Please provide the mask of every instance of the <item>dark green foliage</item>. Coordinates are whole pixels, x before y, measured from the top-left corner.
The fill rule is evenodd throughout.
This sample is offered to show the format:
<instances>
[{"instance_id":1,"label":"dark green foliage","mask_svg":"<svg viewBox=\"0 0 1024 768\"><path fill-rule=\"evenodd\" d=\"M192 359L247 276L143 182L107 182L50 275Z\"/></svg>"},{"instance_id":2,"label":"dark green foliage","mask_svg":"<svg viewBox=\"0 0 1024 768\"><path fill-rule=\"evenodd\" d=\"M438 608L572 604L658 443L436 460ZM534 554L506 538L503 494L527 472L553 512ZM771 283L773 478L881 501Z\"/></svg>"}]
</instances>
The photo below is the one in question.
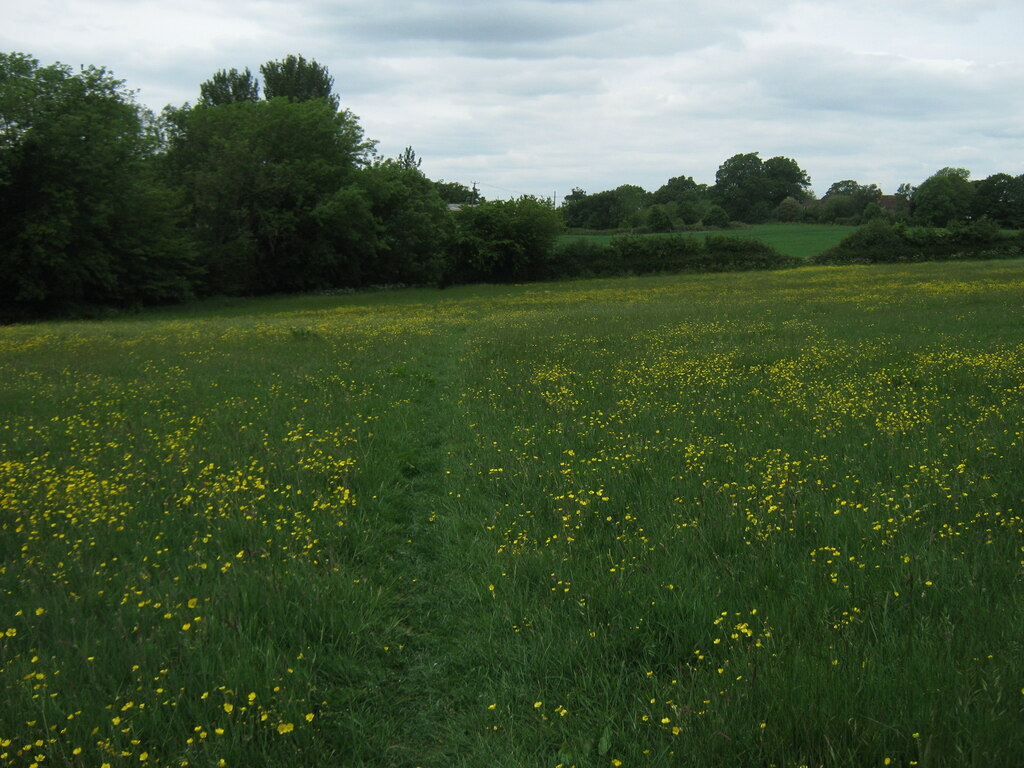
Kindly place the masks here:
<instances>
[{"instance_id":1,"label":"dark green foliage","mask_svg":"<svg viewBox=\"0 0 1024 768\"><path fill-rule=\"evenodd\" d=\"M914 228L891 224L877 218L850 235L837 246L812 257L811 262L819 264L830 264L911 262L958 259L1018 258L1024 250L1024 237L1003 235L991 220L982 219L967 225L957 224L946 230L930 228Z\"/></svg>"},{"instance_id":2,"label":"dark green foliage","mask_svg":"<svg viewBox=\"0 0 1024 768\"><path fill-rule=\"evenodd\" d=\"M659 204L693 202L705 199L709 191L707 185L697 183L692 177L686 176L672 177L661 187L651 195L652 203Z\"/></svg>"},{"instance_id":3,"label":"dark green foliage","mask_svg":"<svg viewBox=\"0 0 1024 768\"><path fill-rule=\"evenodd\" d=\"M692 272L719 272L779 268L793 266L800 261L784 255L765 243L749 238L719 236L698 237L685 235L648 236L624 235L613 239L609 245L580 239L567 242L557 248L549 264L549 276L557 278L634 275L661 273Z\"/></svg>"},{"instance_id":4,"label":"dark green foliage","mask_svg":"<svg viewBox=\"0 0 1024 768\"><path fill-rule=\"evenodd\" d=\"M588 278L598 276L621 275L629 271L620 263L618 251L609 244L588 239L580 238L557 244L546 266L545 276L552 279L572 279L580 277Z\"/></svg>"},{"instance_id":5,"label":"dark green foliage","mask_svg":"<svg viewBox=\"0 0 1024 768\"><path fill-rule=\"evenodd\" d=\"M89 67L76 72L61 64L43 67L25 54L0 54L0 274L0 312L6 320L38 315L76 313L94 305L133 306L137 304L181 299L190 295L189 283L194 271L191 249L178 226L175 200L150 171L152 143L139 110L121 82L101 68Z\"/></svg>"},{"instance_id":6,"label":"dark green foliage","mask_svg":"<svg viewBox=\"0 0 1024 768\"><path fill-rule=\"evenodd\" d=\"M326 68L314 60L307 61L300 55L289 55L279 61L270 61L259 67L264 79L264 97L268 100L284 98L294 101L306 101L319 99L328 100L336 110L339 105L339 99L333 92L334 80Z\"/></svg>"},{"instance_id":7,"label":"dark green foliage","mask_svg":"<svg viewBox=\"0 0 1024 768\"><path fill-rule=\"evenodd\" d=\"M971 213L974 218L985 216L991 219L1001 226L1009 228L1024 228L1024 175L1015 177L1004 173L998 173L974 184L975 193L971 203Z\"/></svg>"},{"instance_id":8,"label":"dark green foliage","mask_svg":"<svg viewBox=\"0 0 1024 768\"><path fill-rule=\"evenodd\" d=\"M364 263L372 256L375 227L369 198L356 184L356 168L370 150L355 117L324 99L297 101L281 98L254 103L241 102L190 110L185 118L182 132L172 144L167 162L189 202L206 270L206 291L230 294L254 294L362 284Z\"/></svg>"},{"instance_id":9,"label":"dark green foliage","mask_svg":"<svg viewBox=\"0 0 1024 768\"><path fill-rule=\"evenodd\" d=\"M778 205L773 213L773 217L780 222L792 222L797 220L800 216L802 212L802 206L794 197L787 197Z\"/></svg>"},{"instance_id":10,"label":"dark green foliage","mask_svg":"<svg viewBox=\"0 0 1024 768\"><path fill-rule=\"evenodd\" d=\"M555 241L561 229L561 223L550 202L529 196L524 196L514 200L486 202L476 206L464 207L455 214L456 232L445 283L532 281L544 277Z\"/></svg>"},{"instance_id":11,"label":"dark green foliage","mask_svg":"<svg viewBox=\"0 0 1024 768\"><path fill-rule=\"evenodd\" d=\"M806 188L811 180L793 159L782 157L775 157L763 162L755 152L732 156L720 166L716 174L716 182L713 192L715 200L727 211L731 219L751 223L759 223L768 219L772 211L787 197L803 199L807 196Z\"/></svg>"},{"instance_id":12,"label":"dark green foliage","mask_svg":"<svg viewBox=\"0 0 1024 768\"><path fill-rule=\"evenodd\" d=\"M623 185L614 189L590 195L578 189L566 196L560 209L566 227L600 230L639 226L642 222L644 209L651 203L651 195L640 187L633 185Z\"/></svg>"},{"instance_id":13,"label":"dark green foliage","mask_svg":"<svg viewBox=\"0 0 1024 768\"><path fill-rule=\"evenodd\" d=\"M832 184L830 188L816 206L817 220L823 223L856 223L871 217L865 216L865 209L872 204L877 204L883 193L875 184L862 185L853 180L842 180Z\"/></svg>"},{"instance_id":14,"label":"dark green foliage","mask_svg":"<svg viewBox=\"0 0 1024 768\"><path fill-rule=\"evenodd\" d=\"M663 206L659 205L655 205L648 208L647 219L647 227L651 232L658 233L666 233L672 230L672 223L671 219Z\"/></svg>"},{"instance_id":15,"label":"dark green foliage","mask_svg":"<svg viewBox=\"0 0 1024 768\"><path fill-rule=\"evenodd\" d=\"M438 193L441 198L446 204L463 205L473 205L484 201L484 197L480 194L475 185L471 188L459 182L447 182L443 180L439 180L433 182Z\"/></svg>"},{"instance_id":16,"label":"dark green foliage","mask_svg":"<svg viewBox=\"0 0 1024 768\"><path fill-rule=\"evenodd\" d=\"M410 162L410 149L397 159L376 163L360 172L359 183L367 192L377 227L374 259L367 266L367 274L372 276L373 282L385 284L404 283L427 284L441 282L446 271L448 250L453 233L452 219L434 184L418 168L418 162Z\"/></svg>"},{"instance_id":17,"label":"dark green foliage","mask_svg":"<svg viewBox=\"0 0 1024 768\"><path fill-rule=\"evenodd\" d=\"M221 70L214 74L211 78L200 85L201 98L199 102L200 106L219 106L227 104L242 102L255 102L260 100L260 91L259 84L248 68L241 72L233 68L229 70Z\"/></svg>"},{"instance_id":18,"label":"dark green foliage","mask_svg":"<svg viewBox=\"0 0 1024 768\"><path fill-rule=\"evenodd\" d=\"M703 222L705 226L716 228L724 228L728 226L730 222L729 214L725 209L718 205L711 205L703 217Z\"/></svg>"},{"instance_id":19,"label":"dark green foliage","mask_svg":"<svg viewBox=\"0 0 1024 768\"><path fill-rule=\"evenodd\" d=\"M791 158L776 156L765 161L762 168L765 180L766 195L762 202L770 209L777 207L783 200L789 197L799 200L807 198L807 188L811 183L808 174Z\"/></svg>"},{"instance_id":20,"label":"dark green foliage","mask_svg":"<svg viewBox=\"0 0 1024 768\"><path fill-rule=\"evenodd\" d=\"M925 180L915 191L912 198L912 205L914 222L923 226L942 227L954 222L966 221L971 212L975 190L969 180L969 173L966 169L952 168L944 168Z\"/></svg>"},{"instance_id":21,"label":"dark green foliage","mask_svg":"<svg viewBox=\"0 0 1024 768\"><path fill-rule=\"evenodd\" d=\"M715 199L728 213L732 220L749 221L752 207L767 194L763 168L763 163L756 153L738 154L726 160L719 168L716 174L716 182L714 190Z\"/></svg>"}]
</instances>

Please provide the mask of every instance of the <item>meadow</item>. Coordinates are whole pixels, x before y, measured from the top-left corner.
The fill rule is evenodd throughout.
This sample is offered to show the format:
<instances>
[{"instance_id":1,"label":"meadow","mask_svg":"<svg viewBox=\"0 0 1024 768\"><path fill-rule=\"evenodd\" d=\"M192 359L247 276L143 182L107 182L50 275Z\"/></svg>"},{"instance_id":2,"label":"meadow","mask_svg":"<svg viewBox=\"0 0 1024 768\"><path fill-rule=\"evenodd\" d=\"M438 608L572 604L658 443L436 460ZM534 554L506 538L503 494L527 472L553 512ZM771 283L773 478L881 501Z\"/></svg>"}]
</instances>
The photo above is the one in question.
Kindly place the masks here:
<instances>
[{"instance_id":1,"label":"meadow","mask_svg":"<svg viewBox=\"0 0 1024 768\"><path fill-rule=\"evenodd\" d=\"M705 233L692 233L694 237L725 234L731 237L746 237L767 243L785 255L806 259L836 245L845 237L858 228L854 226L823 224L764 224L766 225L746 226L725 230L717 230ZM561 242L582 239L603 243L610 243L616 236L611 234L597 235L585 235L567 234L560 237Z\"/></svg>"},{"instance_id":2,"label":"meadow","mask_svg":"<svg viewBox=\"0 0 1024 768\"><path fill-rule=\"evenodd\" d=\"M846 267L214 302L103 321L0 327L0 766L418 766L586 767L683 766L1020 766L1024 759L1024 261Z\"/></svg>"}]
</instances>

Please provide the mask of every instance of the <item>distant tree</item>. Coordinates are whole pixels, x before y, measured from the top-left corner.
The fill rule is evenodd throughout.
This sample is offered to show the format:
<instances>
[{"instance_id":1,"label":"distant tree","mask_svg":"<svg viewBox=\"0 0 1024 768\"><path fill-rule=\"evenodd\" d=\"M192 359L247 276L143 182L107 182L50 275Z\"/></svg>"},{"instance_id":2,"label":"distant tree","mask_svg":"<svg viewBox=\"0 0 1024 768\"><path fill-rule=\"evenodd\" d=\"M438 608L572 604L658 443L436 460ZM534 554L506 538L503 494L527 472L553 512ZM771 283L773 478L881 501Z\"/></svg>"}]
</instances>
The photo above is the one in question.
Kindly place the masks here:
<instances>
[{"instance_id":1,"label":"distant tree","mask_svg":"<svg viewBox=\"0 0 1024 768\"><path fill-rule=\"evenodd\" d=\"M376 235L373 246L373 254L362 267L363 280L383 284L405 283L432 284L440 282L446 273L448 252L453 234L453 221L435 185L418 169L418 163L409 163L410 156L407 152L393 160L379 161L361 171L358 183L366 192L376 225Z\"/></svg>"},{"instance_id":2,"label":"distant tree","mask_svg":"<svg viewBox=\"0 0 1024 768\"><path fill-rule=\"evenodd\" d=\"M651 195L651 201L656 204L691 202L705 199L709 192L707 185L697 183L692 177L686 176L672 177L661 187Z\"/></svg>"},{"instance_id":3,"label":"distant tree","mask_svg":"<svg viewBox=\"0 0 1024 768\"><path fill-rule=\"evenodd\" d=\"M756 152L731 156L721 165L716 173L716 183L714 189L714 197L717 203L726 210L731 220L748 221L755 204L767 197L767 186L764 173L763 162Z\"/></svg>"},{"instance_id":4,"label":"distant tree","mask_svg":"<svg viewBox=\"0 0 1024 768\"><path fill-rule=\"evenodd\" d=\"M264 97L268 100L284 97L294 101L305 101L317 99L325 99L337 109L339 105L339 99L333 92L334 80L326 68L314 60L307 60L300 55L288 55L283 60L267 62L259 68L264 80Z\"/></svg>"},{"instance_id":5,"label":"distant tree","mask_svg":"<svg viewBox=\"0 0 1024 768\"><path fill-rule=\"evenodd\" d=\"M647 226L652 232L659 233L664 233L672 231L672 223L671 219L663 206L659 205L653 205L648 209L647 218Z\"/></svg>"},{"instance_id":6,"label":"distant tree","mask_svg":"<svg viewBox=\"0 0 1024 768\"><path fill-rule=\"evenodd\" d=\"M455 214L456 232L449 263L449 270L446 282L458 283L473 282L506 282L534 280L544 276L558 235L561 230L561 222L550 201L524 196L515 200L486 202L474 207L464 207Z\"/></svg>"},{"instance_id":7,"label":"distant tree","mask_svg":"<svg viewBox=\"0 0 1024 768\"><path fill-rule=\"evenodd\" d=\"M633 185L623 185L615 189L588 195L581 190L574 189L572 194L565 196L561 210L566 226L591 229L613 229L630 226L637 226L642 223L643 212L650 203L650 194L640 187Z\"/></svg>"},{"instance_id":8,"label":"distant tree","mask_svg":"<svg viewBox=\"0 0 1024 768\"><path fill-rule=\"evenodd\" d=\"M969 171L965 169L947 167L937 172L923 182L915 191L912 198L914 219L917 223L927 226L943 227L952 222L966 221L970 216L975 190L969 180Z\"/></svg>"},{"instance_id":9,"label":"distant tree","mask_svg":"<svg viewBox=\"0 0 1024 768\"><path fill-rule=\"evenodd\" d=\"M471 204L475 204L485 201L478 191L475 185L471 188L459 182L447 182L443 180L433 182L438 193L443 201L448 204L455 204L462 205Z\"/></svg>"},{"instance_id":10,"label":"distant tree","mask_svg":"<svg viewBox=\"0 0 1024 768\"><path fill-rule=\"evenodd\" d=\"M755 152L735 155L724 162L718 169L713 194L715 201L727 211L732 219L754 223L766 220L774 209L788 196L799 200L806 199L810 179L794 160L784 157L775 157L763 162Z\"/></svg>"},{"instance_id":11,"label":"distant tree","mask_svg":"<svg viewBox=\"0 0 1024 768\"><path fill-rule=\"evenodd\" d=\"M850 223L862 219L865 208L870 204L878 202L882 195L881 191L875 184L863 185L853 180L841 180L832 184L824 196L818 204L818 217L820 221L828 222L843 221Z\"/></svg>"},{"instance_id":12,"label":"distant tree","mask_svg":"<svg viewBox=\"0 0 1024 768\"><path fill-rule=\"evenodd\" d=\"M890 218L889 214L876 202L871 202L866 205L861 213L861 221L867 223L877 219L886 219Z\"/></svg>"},{"instance_id":13,"label":"distant tree","mask_svg":"<svg viewBox=\"0 0 1024 768\"><path fill-rule=\"evenodd\" d=\"M900 183L894 196L896 204L895 212L901 221L906 219L912 213L913 205L913 197L916 190L916 187L908 183Z\"/></svg>"},{"instance_id":14,"label":"distant tree","mask_svg":"<svg viewBox=\"0 0 1024 768\"><path fill-rule=\"evenodd\" d=\"M796 200L807 199L807 188L810 184L810 179L806 171L800 168L796 161L790 158L778 156L767 159L762 166L765 179L766 193L765 203L771 208L777 207L785 198L790 197Z\"/></svg>"},{"instance_id":15,"label":"distant tree","mask_svg":"<svg viewBox=\"0 0 1024 768\"><path fill-rule=\"evenodd\" d=\"M711 205L703 218L703 225L714 228L724 228L728 226L730 222L729 214L725 209L717 205Z\"/></svg>"},{"instance_id":16,"label":"distant tree","mask_svg":"<svg viewBox=\"0 0 1024 768\"><path fill-rule=\"evenodd\" d=\"M256 103L242 102L189 110L176 116L181 126L173 132L167 158L168 174L182 190L190 207L206 273L206 291L230 294L253 294L362 284L364 268L374 255L376 228L370 198L358 183L358 169L366 163L372 144L365 141L356 117L346 110L339 111L327 98L299 101L277 98Z\"/></svg>"},{"instance_id":17,"label":"distant tree","mask_svg":"<svg viewBox=\"0 0 1024 768\"><path fill-rule=\"evenodd\" d=\"M773 213L774 218L782 222L793 222L798 219L802 211L802 207L799 201L792 197L787 197L777 206Z\"/></svg>"},{"instance_id":18,"label":"distant tree","mask_svg":"<svg viewBox=\"0 0 1024 768\"><path fill-rule=\"evenodd\" d=\"M996 173L975 184L975 193L971 207L972 216L977 219L987 217L1004 227L1011 228L1024 228L1024 175L1015 177L1005 173Z\"/></svg>"},{"instance_id":19,"label":"distant tree","mask_svg":"<svg viewBox=\"0 0 1024 768\"><path fill-rule=\"evenodd\" d=\"M191 248L177 224L177 201L152 173L153 138L146 130L146 121L124 85L103 68L86 67L76 72L61 63L43 67L27 54L0 54L0 276L0 315L65 313L96 304L128 305L180 299L190 295L190 279L194 274Z\"/></svg>"},{"instance_id":20,"label":"distant tree","mask_svg":"<svg viewBox=\"0 0 1024 768\"><path fill-rule=\"evenodd\" d=\"M407 146L399 156L394 160L400 167L407 170L419 169L423 160L417 157L411 146Z\"/></svg>"},{"instance_id":21,"label":"distant tree","mask_svg":"<svg viewBox=\"0 0 1024 768\"><path fill-rule=\"evenodd\" d=\"M227 104L242 102L256 102L260 100L260 90L259 83L247 67L241 72L233 68L229 70L221 70L215 73L211 78L200 85L200 91L201 95L198 103L203 106L219 106Z\"/></svg>"}]
</instances>

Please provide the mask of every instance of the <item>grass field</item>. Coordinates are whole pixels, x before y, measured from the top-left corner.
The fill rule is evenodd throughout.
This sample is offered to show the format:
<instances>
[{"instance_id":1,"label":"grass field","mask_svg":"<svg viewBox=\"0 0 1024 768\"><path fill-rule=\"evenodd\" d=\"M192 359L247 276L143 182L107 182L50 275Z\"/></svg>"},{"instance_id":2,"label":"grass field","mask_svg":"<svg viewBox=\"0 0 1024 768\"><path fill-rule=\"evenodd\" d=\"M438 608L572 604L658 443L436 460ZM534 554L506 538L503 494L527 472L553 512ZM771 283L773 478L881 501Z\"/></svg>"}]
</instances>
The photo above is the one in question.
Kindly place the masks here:
<instances>
[{"instance_id":1,"label":"grass field","mask_svg":"<svg viewBox=\"0 0 1024 768\"><path fill-rule=\"evenodd\" d=\"M0 766L604 766L1020 766L1024 760L1024 261L1006 261L653 278L207 304L105 322L0 327Z\"/></svg>"},{"instance_id":2,"label":"grass field","mask_svg":"<svg viewBox=\"0 0 1024 768\"><path fill-rule=\"evenodd\" d=\"M696 237L705 237L709 234L747 237L760 240L771 245L784 254L801 258L807 258L836 245L846 236L858 228L853 226L805 224L769 224L705 233L692 233ZM561 240L585 239L607 243L613 239L615 235L563 235Z\"/></svg>"}]
</instances>

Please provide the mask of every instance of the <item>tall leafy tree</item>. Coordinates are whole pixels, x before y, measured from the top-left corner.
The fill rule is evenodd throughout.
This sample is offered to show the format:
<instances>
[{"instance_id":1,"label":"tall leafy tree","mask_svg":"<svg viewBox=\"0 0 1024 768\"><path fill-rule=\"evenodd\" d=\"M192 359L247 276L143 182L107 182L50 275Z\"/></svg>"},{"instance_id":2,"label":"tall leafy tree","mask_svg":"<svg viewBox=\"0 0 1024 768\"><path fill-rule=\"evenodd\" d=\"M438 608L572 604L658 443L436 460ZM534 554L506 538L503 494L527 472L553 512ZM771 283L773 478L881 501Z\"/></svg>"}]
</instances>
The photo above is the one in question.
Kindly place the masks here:
<instances>
[{"instance_id":1,"label":"tall leafy tree","mask_svg":"<svg viewBox=\"0 0 1024 768\"><path fill-rule=\"evenodd\" d=\"M791 158L776 156L765 161L763 165L763 171L765 179L766 204L773 209L788 197L798 200L807 198L807 188L810 184L810 179L807 173Z\"/></svg>"},{"instance_id":2,"label":"tall leafy tree","mask_svg":"<svg viewBox=\"0 0 1024 768\"><path fill-rule=\"evenodd\" d=\"M214 74L211 78L200 85L201 96L198 103L203 106L219 106L227 104L242 102L256 102L260 100L260 90L259 83L247 67L241 72L233 68L229 70L221 70Z\"/></svg>"},{"instance_id":3,"label":"tall leafy tree","mask_svg":"<svg viewBox=\"0 0 1024 768\"><path fill-rule=\"evenodd\" d=\"M767 187L764 171L763 162L757 152L735 155L723 162L716 173L716 181L714 189L714 198L727 212L731 219L739 221L750 221L758 203L763 202L767 199Z\"/></svg>"},{"instance_id":4,"label":"tall leafy tree","mask_svg":"<svg viewBox=\"0 0 1024 768\"><path fill-rule=\"evenodd\" d=\"M265 99L285 98L295 101L307 101L317 99L326 99L337 109L340 103L338 97L333 93L334 81L326 67L313 60L307 61L302 55L288 55L284 59L265 63L260 68L264 83L263 89Z\"/></svg>"},{"instance_id":5,"label":"tall leafy tree","mask_svg":"<svg viewBox=\"0 0 1024 768\"><path fill-rule=\"evenodd\" d=\"M973 218L987 217L1004 227L1017 228L1024 226L1024 175L1014 177L1005 173L996 173L975 184L975 193L971 207Z\"/></svg>"},{"instance_id":6,"label":"tall leafy tree","mask_svg":"<svg viewBox=\"0 0 1024 768\"><path fill-rule=\"evenodd\" d=\"M484 201L484 197L480 194L475 185L471 188L462 183L451 181L438 180L433 182L439 194L446 204L476 204Z\"/></svg>"},{"instance_id":7,"label":"tall leafy tree","mask_svg":"<svg viewBox=\"0 0 1024 768\"><path fill-rule=\"evenodd\" d=\"M970 173L967 169L946 167L940 170L921 183L914 192L912 200L914 218L916 222L928 226L946 226L952 222L961 222L967 219L971 211L975 190L969 179Z\"/></svg>"},{"instance_id":8,"label":"tall leafy tree","mask_svg":"<svg viewBox=\"0 0 1024 768\"><path fill-rule=\"evenodd\" d=\"M366 141L356 118L327 99L300 101L278 98L267 101L234 103L190 110L177 116L180 127L173 135L167 165L189 201L207 272L207 291L237 294L259 293L361 284L363 266L372 255L375 226L369 198L357 183L357 171L367 160L372 144Z\"/></svg>"},{"instance_id":9,"label":"tall leafy tree","mask_svg":"<svg viewBox=\"0 0 1024 768\"><path fill-rule=\"evenodd\" d=\"M643 211L650 203L650 193L638 186L626 184L613 189L589 195L578 188L565 197L561 210L566 226L595 229L612 229L627 226L636 226L643 223Z\"/></svg>"},{"instance_id":10,"label":"tall leafy tree","mask_svg":"<svg viewBox=\"0 0 1024 768\"><path fill-rule=\"evenodd\" d=\"M67 312L95 304L128 304L177 299L188 295L193 272L190 249L175 221L175 199L167 190L160 188L151 169L153 144L140 111L123 84L103 68L86 67L77 72L62 64L43 66L26 54L0 54L0 274L0 306L21 314Z\"/></svg>"},{"instance_id":11,"label":"tall leafy tree","mask_svg":"<svg viewBox=\"0 0 1024 768\"><path fill-rule=\"evenodd\" d=\"M524 196L514 200L485 202L477 206L463 208L454 215L457 229L446 282L506 282L531 280L543 277L561 227L561 222L550 201Z\"/></svg>"},{"instance_id":12,"label":"tall leafy tree","mask_svg":"<svg viewBox=\"0 0 1024 768\"><path fill-rule=\"evenodd\" d=\"M834 182L821 200L818 207L820 219L827 222L833 222L839 219L854 219L863 215L865 208L870 204L878 202L882 195L881 191L875 184L863 185L856 181L847 179Z\"/></svg>"},{"instance_id":13,"label":"tall leafy tree","mask_svg":"<svg viewBox=\"0 0 1024 768\"><path fill-rule=\"evenodd\" d=\"M441 282L446 271L448 250L453 234L453 221L435 185L419 169L419 162L408 147L398 158L378 161L361 171L359 183L368 196L376 225L376 236L372 255L363 271L368 281L387 284L398 283L431 284Z\"/></svg>"},{"instance_id":14,"label":"tall leafy tree","mask_svg":"<svg viewBox=\"0 0 1024 768\"><path fill-rule=\"evenodd\" d=\"M810 179L804 170L792 159L779 156L763 161L756 152L735 155L724 162L717 171L714 192L715 201L724 208L733 220L755 223L762 221L786 198L806 199Z\"/></svg>"},{"instance_id":15,"label":"tall leafy tree","mask_svg":"<svg viewBox=\"0 0 1024 768\"><path fill-rule=\"evenodd\" d=\"M670 206L681 221L685 224L697 224L706 212L710 204L708 186L704 184L698 184L691 176L672 177L665 184L652 194L651 201L656 204Z\"/></svg>"}]
</instances>

